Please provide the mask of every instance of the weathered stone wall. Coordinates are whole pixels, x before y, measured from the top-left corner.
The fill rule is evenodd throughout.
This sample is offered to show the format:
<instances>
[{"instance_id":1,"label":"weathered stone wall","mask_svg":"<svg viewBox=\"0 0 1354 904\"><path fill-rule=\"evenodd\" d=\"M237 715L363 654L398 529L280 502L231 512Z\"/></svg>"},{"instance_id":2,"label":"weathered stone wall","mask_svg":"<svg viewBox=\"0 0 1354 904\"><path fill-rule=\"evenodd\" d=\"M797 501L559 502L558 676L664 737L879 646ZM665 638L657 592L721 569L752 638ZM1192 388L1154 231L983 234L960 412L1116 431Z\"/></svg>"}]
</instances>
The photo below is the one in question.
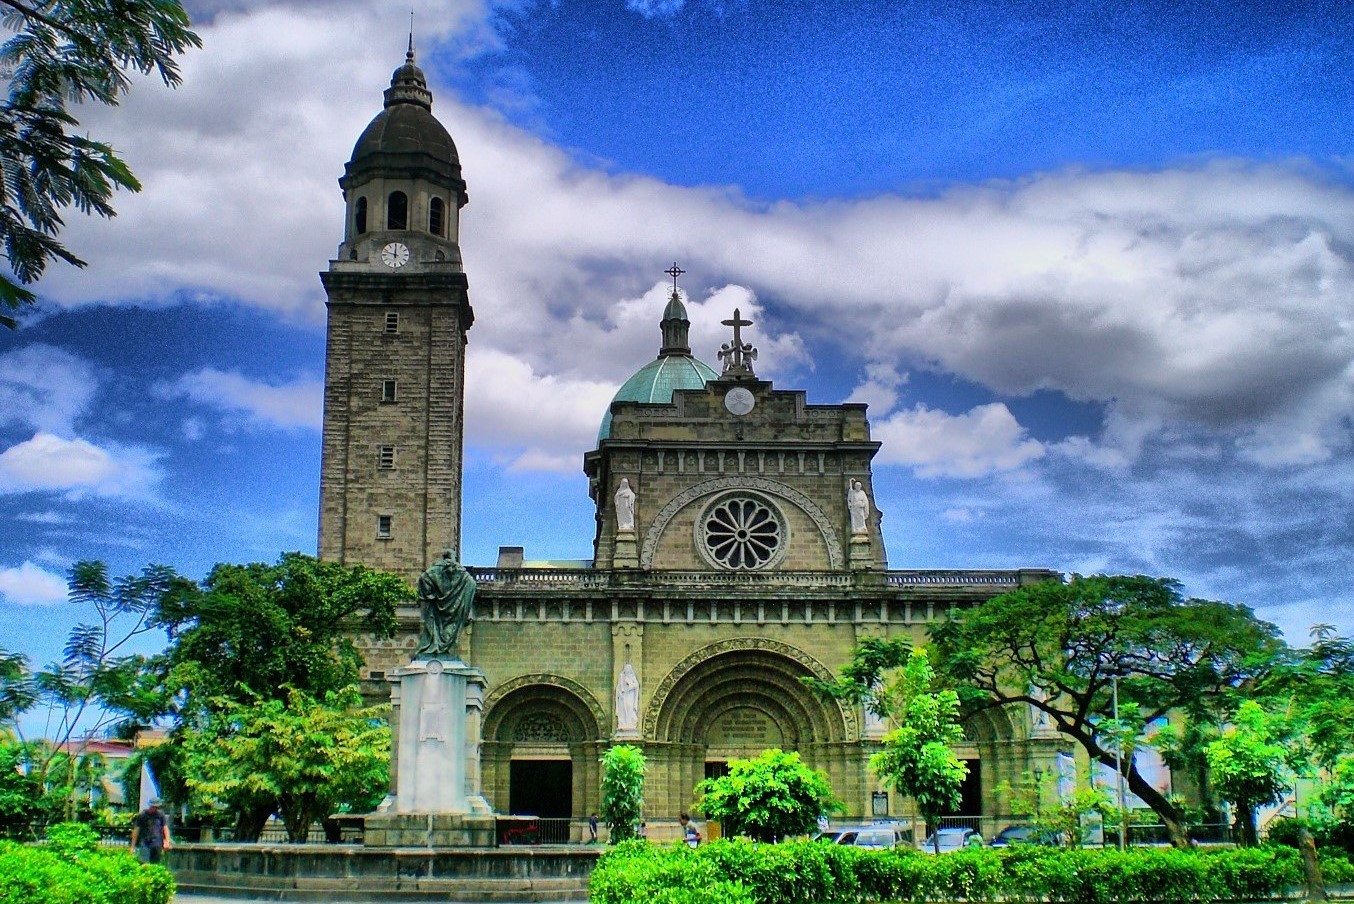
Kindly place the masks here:
<instances>
[{"instance_id":1,"label":"weathered stone wall","mask_svg":"<svg viewBox=\"0 0 1354 904\"><path fill-rule=\"evenodd\" d=\"M462 273L392 275L332 272L324 274L329 300L319 542L320 557L393 571L412 581L446 547L459 553L462 440L462 393L465 334L470 315ZM381 468L380 447L394 446L393 468ZM396 399L383 402L383 381L395 380ZM389 537L378 536L378 516L391 516ZM397 331L386 330L386 313L399 314Z\"/></svg>"}]
</instances>

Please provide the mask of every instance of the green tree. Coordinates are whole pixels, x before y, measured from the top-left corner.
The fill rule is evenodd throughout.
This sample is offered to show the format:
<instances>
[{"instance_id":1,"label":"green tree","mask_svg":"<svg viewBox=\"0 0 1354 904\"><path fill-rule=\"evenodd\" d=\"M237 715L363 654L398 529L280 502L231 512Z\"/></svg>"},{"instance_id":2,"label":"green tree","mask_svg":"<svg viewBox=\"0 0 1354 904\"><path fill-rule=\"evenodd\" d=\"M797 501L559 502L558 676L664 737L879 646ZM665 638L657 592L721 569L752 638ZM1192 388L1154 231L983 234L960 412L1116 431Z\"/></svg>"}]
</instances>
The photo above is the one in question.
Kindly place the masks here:
<instances>
[{"instance_id":1,"label":"green tree","mask_svg":"<svg viewBox=\"0 0 1354 904\"><path fill-rule=\"evenodd\" d=\"M632 745L621 744L610 747L602 757L603 772L601 789L602 805L601 816L608 826L610 843L615 844L634 838L643 813L643 794L646 766L645 757L640 749Z\"/></svg>"},{"instance_id":2,"label":"green tree","mask_svg":"<svg viewBox=\"0 0 1354 904\"><path fill-rule=\"evenodd\" d=\"M956 691L936 689L936 676L925 650L913 650L906 665L881 696L897 726L882 738L883 750L871 757L871 766L885 783L914 800L917 810L924 818L928 834L934 835L940 817L957 809L962 799L961 790L968 769L951 748L964 740L959 722L960 704Z\"/></svg>"},{"instance_id":3,"label":"green tree","mask_svg":"<svg viewBox=\"0 0 1354 904\"><path fill-rule=\"evenodd\" d=\"M284 698L294 689L318 697L341 690L358 681L362 660L351 638L357 630L383 638L394 637L396 605L412 598L411 590L399 576L358 566L348 566L293 552L282 555L277 563L218 564L200 584L180 579L167 587L158 600L153 619L170 634L170 645L160 664L166 698L173 701L174 711L192 719L208 701L222 699Z\"/></svg>"},{"instance_id":4,"label":"green tree","mask_svg":"<svg viewBox=\"0 0 1354 904\"><path fill-rule=\"evenodd\" d=\"M1011 813L1025 819L1038 831L1057 839L1061 845L1078 850L1082 845L1085 825L1088 819L1098 816L1102 822L1115 816L1117 811L1109 793L1104 790L1081 784L1065 795L1059 795L1053 787L1058 779L1048 774L1033 776L1026 774L1019 784L1009 787Z\"/></svg>"},{"instance_id":5,"label":"green tree","mask_svg":"<svg viewBox=\"0 0 1354 904\"><path fill-rule=\"evenodd\" d=\"M1241 704L1229 727L1225 728L1219 738L1206 746L1206 753L1214 785L1218 793L1235 807L1234 822L1239 844L1254 847L1258 842L1255 811L1258 807L1279 802L1288 788L1286 760L1287 752L1271 719L1257 701L1249 700Z\"/></svg>"},{"instance_id":6,"label":"green tree","mask_svg":"<svg viewBox=\"0 0 1354 904\"><path fill-rule=\"evenodd\" d=\"M115 106L131 86L129 72L156 73L168 87L181 82L174 56L200 44L179 1L167 0L4 0L3 24L13 34L0 48L0 61L9 76L9 92L0 113L0 162L5 176L0 182L0 236L8 266L16 280L0 274L0 305L13 310L36 299L23 285L36 282L49 262L59 260L81 267L85 263L58 240L66 209L108 217L116 215L110 200L115 189L141 190L133 173L109 145L77 133L79 124L70 105L92 102ZM0 316L0 322L15 327L13 317Z\"/></svg>"},{"instance_id":7,"label":"green tree","mask_svg":"<svg viewBox=\"0 0 1354 904\"><path fill-rule=\"evenodd\" d=\"M708 819L718 821L726 834L739 834L761 842L773 842L812 831L820 814L837 811L841 806L834 797L826 775L803 764L798 753L771 748L754 759L730 759L726 776L702 780L694 789L700 798L697 810Z\"/></svg>"},{"instance_id":8,"label":"green tree","mask_svg":"<svg viewBox=\"0 0 1354 904\"><path fill-rule=\"evenodd\" d=\"M1001 595L932 628L939 672L957 685L968 712L990 707L1034 707L1045 712L1058 730L1084 748L1093 760L1115 768L1114 738L1097 726L1112 717L1111 686L1117 674L1121 706L1132 703L1142 724L1176 713L1214 722L1234 707L1239 691L1269 674L1288 654L1276 627L1260 620L1245 606L1183 597L1176 581L1139 576L1077 576L1067 583L1039 583ZM1182 809L1146 781L1130 756L1122 763L1129 789L1158 814L1175 846L1189 846Z\"/></svg>"},{"instance_id":9,"label":"green tree","mask_svg":"<svg viewBox=\"0 0 1354 904\"><path fill-rule=\"evenodd\" d=\"M39 782L44 796L34 815L41 819L73 819L99 777L102 760L87 753L89 738L143 724L163 708L163 699L147 673L148 658L127 651L139 637L153 630L153 605L171 581L172 572L152 567L137 575L113 581L103 562L79 561L72 567L69 578L69 603L93 615L70 631L61 660L32 673L24 656L0 651L0 726L15 738L24 771ZM43 739L26 739L18 716L33 709L45 710Z\"/></svg>"},{"instance_id":10,"label":"green tree","mask_svg":"<svg viewBox=\"0 0 1354 904\"><path fill-rule=\"evenodd\" d=\"M318 699L295 688L286 689L286 700L261 698L247 704L221 698L202 727L183 734L184 763L187 785L199 804L227 807L237 814L237 827L244 837L254 838L274 808L281 814L291 842L304 842L311 825L343 807L369 811L381 798L389 784L390 728L382 719L384 708L363 708L356 685Z\"/></svg>"}]
</instances>

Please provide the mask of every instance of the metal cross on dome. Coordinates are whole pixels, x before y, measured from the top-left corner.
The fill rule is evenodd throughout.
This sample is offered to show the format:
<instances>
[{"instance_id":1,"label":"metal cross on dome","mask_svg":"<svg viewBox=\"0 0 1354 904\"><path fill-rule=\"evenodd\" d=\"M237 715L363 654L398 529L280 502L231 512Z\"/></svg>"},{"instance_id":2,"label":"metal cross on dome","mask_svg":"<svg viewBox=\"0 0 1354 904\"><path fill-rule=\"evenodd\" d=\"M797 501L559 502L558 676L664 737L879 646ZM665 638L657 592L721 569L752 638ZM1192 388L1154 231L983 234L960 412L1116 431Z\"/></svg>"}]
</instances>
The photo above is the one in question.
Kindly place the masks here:
<instances>
[{"instance_id":1,"label":"metal cross on dome","mask_svg":"<svg viewBox=\"0 0 1354 904\"><path fill-rule=\"evenodd\" d=\"M677 290L677 285L678 277L686 272L678 266L676 262L674 262L671 268L665 271L673 280L673 288L674 294Z\"/></svg>"}]
</instances>

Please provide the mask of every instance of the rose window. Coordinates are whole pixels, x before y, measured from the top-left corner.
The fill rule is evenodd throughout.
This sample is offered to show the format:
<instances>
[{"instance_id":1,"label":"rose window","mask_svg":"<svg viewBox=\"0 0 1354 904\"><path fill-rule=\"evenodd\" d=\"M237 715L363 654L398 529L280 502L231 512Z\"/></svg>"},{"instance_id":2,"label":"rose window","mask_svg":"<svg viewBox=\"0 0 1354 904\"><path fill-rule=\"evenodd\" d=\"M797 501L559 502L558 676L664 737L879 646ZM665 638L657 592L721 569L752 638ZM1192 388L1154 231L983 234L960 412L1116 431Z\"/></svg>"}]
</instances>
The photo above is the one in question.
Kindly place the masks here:
<instances>
[{"instance_id":1,"label":"rose window","mask_svg":"<svg viewBox=\"0 0 1354 904\"><path fill-rule=\"evenodd\" d=\"M727 568L745 570L765 567L777 559L782 551L785 531L777 514L763 502L749 497L734 497L719 502L707 510L700 522L705 552L714 562Z\"/></svg>"}]
</instances>

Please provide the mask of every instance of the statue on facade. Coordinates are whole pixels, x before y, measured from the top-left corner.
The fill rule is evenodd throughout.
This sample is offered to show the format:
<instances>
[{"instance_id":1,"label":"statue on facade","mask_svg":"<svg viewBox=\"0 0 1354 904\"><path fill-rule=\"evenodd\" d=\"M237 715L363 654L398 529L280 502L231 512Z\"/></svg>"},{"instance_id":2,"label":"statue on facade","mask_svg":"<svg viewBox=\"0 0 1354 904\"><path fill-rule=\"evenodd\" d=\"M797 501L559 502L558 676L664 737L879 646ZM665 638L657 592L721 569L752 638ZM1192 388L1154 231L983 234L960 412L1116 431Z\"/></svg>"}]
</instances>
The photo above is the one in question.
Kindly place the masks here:
<instances>
[{"instance_id":1,"label":"statue on facade","mask_svg":"<svg viewBox=\"0 0 1354 904\"><path fill-rule=\"evenodd\" d=\"M476 585L474 580L464 567L456 562L450 550L444 550L441 559L431 565L418 579L417 592L422 622L420 643L414 655L415 659L429 659L445 656L455 657L459 635L471 618Z\"/></svg>"},{"instance_id":2,"label":"statue on facade","mask_svg":"<svg viewBox=\"0 0 1354 904\"><path fill-rule=\"evenodd\" d=\"M632 665L628 661L622 670L617 683L615 698L616 731L633 731L638 728L639 702L640 687L637 675Z\"/></svg>"},{"instance_id":3,"label":"statue on facade","mask_svg":"<svg viewBox=\"0 0 1354 904\"><path fill-rule=\"evenodd\" d=\"M617 531L633 531L635 527L635 507L636 495L631 488L627 478L622 478L614 497Z\"/></svg>"},{"instance_id":4,"label":"statue on facade","mask_svg":"<svg viewBox=\"0 0 1354 904\"><path fill-rule=\"evenodd\" d=\"M847 504L850 515L851 525L851 533L856 534L863 534L868 532L868 517L870 510L870 503L867 495L860 480L852 479L850 485L850 489L847 495Z\"/></svg>"}]
</instances>

